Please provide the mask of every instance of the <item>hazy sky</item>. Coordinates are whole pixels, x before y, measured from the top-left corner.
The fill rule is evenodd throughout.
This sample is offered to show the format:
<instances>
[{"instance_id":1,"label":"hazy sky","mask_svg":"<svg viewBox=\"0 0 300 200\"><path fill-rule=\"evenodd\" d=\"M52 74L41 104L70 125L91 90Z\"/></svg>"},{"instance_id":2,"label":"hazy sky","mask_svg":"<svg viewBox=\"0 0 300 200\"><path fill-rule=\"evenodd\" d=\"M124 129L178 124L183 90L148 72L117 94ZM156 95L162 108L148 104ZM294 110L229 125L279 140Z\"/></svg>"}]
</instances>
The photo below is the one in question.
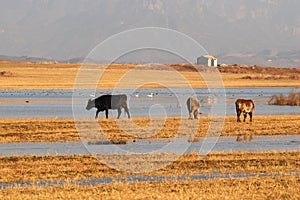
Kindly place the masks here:
<instances>
[{"instance_id":1,"label":"hazy sky","mask_svg":"<svg viewBox=\"0 0 300 200\"><path fill-rule=\"evenodd\" d=\"M0 0L0 54L18 56L32 56L59 59L66 59L76 57L84 57L98 44L110 36L129 29L151 26L170 28L188 35L204 46L207 51L214 55L228 53L250 53L269 50L275 54L282 51L290 51L300 50L300 1L296 0L196 0L118 0L91 0L87 1L81 0Z\"/></svg>"}]
</instances>

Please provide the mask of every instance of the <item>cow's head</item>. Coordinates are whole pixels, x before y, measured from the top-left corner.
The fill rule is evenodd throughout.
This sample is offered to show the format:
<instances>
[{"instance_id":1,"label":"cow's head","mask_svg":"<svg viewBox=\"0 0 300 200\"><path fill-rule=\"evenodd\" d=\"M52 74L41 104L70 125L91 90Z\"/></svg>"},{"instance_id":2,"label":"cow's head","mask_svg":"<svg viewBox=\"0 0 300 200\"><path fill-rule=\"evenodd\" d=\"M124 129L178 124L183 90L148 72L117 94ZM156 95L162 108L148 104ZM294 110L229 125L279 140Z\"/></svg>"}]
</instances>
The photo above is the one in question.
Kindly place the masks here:
<instances>
[{"instance_id":1,"label":"cow's head","mask_svg":"<svg viewBox=\"0 0 300 200\"><path fill-rule=\"evenodd\" d=\"M95 101L90 99L89 99L87 104L86 109L89 110L93 108L94 106L95 108Z\"/></svg>"}]
</instances>

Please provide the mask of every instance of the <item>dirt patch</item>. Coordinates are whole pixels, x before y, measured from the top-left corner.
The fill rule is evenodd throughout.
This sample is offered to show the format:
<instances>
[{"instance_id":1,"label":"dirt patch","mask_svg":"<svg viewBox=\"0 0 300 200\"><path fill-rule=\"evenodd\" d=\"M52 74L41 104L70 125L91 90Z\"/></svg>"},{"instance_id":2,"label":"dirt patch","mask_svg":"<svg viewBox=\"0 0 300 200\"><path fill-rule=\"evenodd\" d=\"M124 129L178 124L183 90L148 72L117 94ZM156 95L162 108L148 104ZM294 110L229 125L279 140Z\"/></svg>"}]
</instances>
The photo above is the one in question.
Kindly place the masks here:
<instances>
[{"instance_id":1,"label":"dirt patch","mask_svg":"<svg viewBox=\"0 0 300 200\"><path fill-rule=\"evenodd\" d=\"M285 80L283 79L290 80L298 80L300 79L300 75L266 75L261 74L257 75L248 75L241 77L241 79L250 80Z\"/></svg>"},{"instance_id":2,"label":"dirt patch","mask_svg":"<svg viewBox=\"0 0 300 200\"><path fill-rule=\"evenodd\" d=\"M212 67L208 67L201 65L183 64L151 64L147 65L136 65L139 66L139 70L153 70L166 71L170 71L174 70L182 72L198 72L196 71L205 72L209 72L213 70L215 70L216 69Z\"/></svg>"}]
</instances>

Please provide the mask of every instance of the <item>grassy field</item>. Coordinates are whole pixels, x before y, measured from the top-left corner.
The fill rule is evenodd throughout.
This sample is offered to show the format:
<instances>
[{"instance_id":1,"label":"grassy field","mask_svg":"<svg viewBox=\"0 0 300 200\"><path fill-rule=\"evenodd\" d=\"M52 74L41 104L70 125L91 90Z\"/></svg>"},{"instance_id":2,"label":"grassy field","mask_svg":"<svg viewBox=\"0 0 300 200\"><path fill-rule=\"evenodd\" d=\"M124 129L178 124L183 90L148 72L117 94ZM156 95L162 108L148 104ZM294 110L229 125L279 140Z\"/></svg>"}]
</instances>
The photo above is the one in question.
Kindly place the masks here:
<instances>
[{"instance_id":1,"label":"grassy field","mask_svg":"<svg viewBox=\"0 0 300 200\"><path fill-rule=\"evenodd\" d=\"M213 87L215 80L212 72L217 71L216 69L201 68L202 74L197 73L191 65L180 64L167 66L177 71L167 70L160 71L160 68L150 67L146 67L135 70L133 74L129 72L134 69L138 65L128 64L112 64L104 73L102 79L97 82L97 88L112 88L117 87L130 88L138 86L141 87L163 87L155 83L144 84L150 82L160 81L169 87L177 88L180 87L186 87L187 83L196 88L205 88L208 86ZM0 61L0 89L72 89L76 80L77 74L80 68L80 64L44 63L11 62L5 61ZM264 87L287 86L300 86L300 69L295 69L292 70L283 68L279 70L276 68L259 68L255 66L244 68L240 66L234 66L226 68L220 68L221 74L225 87ZM91 79L99 80L95 75L105 65L91 65L89 73L85 73L82 81L90 88L87 84L95 82ZM207 82L204 82L203 77L207 77ZM130 79L135 81L126 81L126 77ZM120 86L115 86L120 82L123 82ZM126 74L125 79L121 78ZM183 78L179 79L181 75Z\"/></svg>"},{"instance_id":2,"label":"grassy field","mask_svg":"<svg viewBox=\"0 0 300 200\"><path fill-rule=\"evenodd\" d=\"M186 137L186 138L193 137L198 138L206 135L211 122L209 117L203 115L199 120L199 127L195 120L181 119L176 117L172 118L167 118L165 124L163 119L159 118L154 118L151 123L149 118L115 119L98 119L99 125L108 139L113 141L123 140L159 138ZM66 141L79 141L80 139L73 119L0 119L0 143L13 142L43 142ZM279 116L254 116L252 123L248 122L236 123L236 117L232 116L226 117L223 129L221 133L222 136L257 135L275 135L300 134L300 115L281 115ZM79 122L81 127L87 132L85 133L92 135L89 125L90 122L84 120ZM128 122L132 122L135 126L130 126ZM157 131L157 127L161 127L162 128ZM146 128L148 124L150 128ZM179 125L182 128L179 130Z\"/></svg>"},{"instance_id":3,"label":"grassy field","mask_svg":"<svg viewBox=\"0 0 300 200\"><path fill-rule=\"evenodd\" d=\"M135 156L136 160L132 159L130 164L134 167L135 164L141 161L150 164L161 162L162 164L169 163L170 164L158 170L144 173L141 175L150 176L190 176L199 174L224 173L234 174L241 173L252 173L256 174L263 173L276 174L274 173L299 172L300 168L300 159L299 161L300 152L274 152L259 152L255 153L245 152L217 153L209 154L205 156L201 156L196 153L185 154L179 157L173 162L168 161L173 161L174 155L170 154L166 154L146 155ZM76 180L84 178L95 178L112 177L110 178L126 177L135 173L117 170L109 167L91 156L85 155L75 155L73 156L21 156L0 157L0 182L30 181L47 180ZM110 159L114 159L118 162L126 162L126 156L111 155L107 155Z\"/></svg>"},{"instance_id":4,"label":"grassy field","mask_svg":"<svg viewBox=\"0 0 300 200\"><path fill-rule=\"evenodd\" d=\"M268 177L260 178L224 179L203 180L199 181L194 180L178 181L155 182L149 183L129 183L125 184L121 183L116 183L108 185L98 185L88 186L70 185L43 187L36 186L32 187L5 189L7 190L0 190L0 198L3 199L65 199L127 199L170 199L174 200L189 199L195 200L202 199L234 199L238 200L243 199L288 199L295 200L300 198L300 177L278 177L272 178Z\"/></svg>"}]
</instances>

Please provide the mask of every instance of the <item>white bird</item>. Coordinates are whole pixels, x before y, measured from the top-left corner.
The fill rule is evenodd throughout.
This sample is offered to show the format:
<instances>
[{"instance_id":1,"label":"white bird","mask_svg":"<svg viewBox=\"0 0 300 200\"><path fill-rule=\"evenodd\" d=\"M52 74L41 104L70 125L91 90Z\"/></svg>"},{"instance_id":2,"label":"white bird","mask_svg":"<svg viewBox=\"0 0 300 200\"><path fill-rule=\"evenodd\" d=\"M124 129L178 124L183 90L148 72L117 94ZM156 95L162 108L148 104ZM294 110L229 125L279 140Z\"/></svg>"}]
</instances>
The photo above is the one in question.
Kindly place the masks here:
<instances>
[{"instance_id":1,"label":"white bird","mask_svg":"<svg viewBox=\"0 0 300 200\"><path fill-rule=\"evenodd\" d=\"M139 96L138 92L136 95L135 93L135 97L139 97Z\"/></svg>"},{"instance_id":2,"label":"white bird","mask_svg":"<svg viewBox=\"0 0 300 200\"><path fill-rule=\"evenodd\" d=\"M93 98L95 97L95 93L91 94L90 93L90 97L94 97Z\"/></svg>"},{"instance_id":3,"label":"white bird","mask_svg":"<svg viewBox=\"0 0 300 200\"><path fill-rule=\"evenodd\" d=\"M152 98L154 95L154 93L151 93L147 95L148 97Z\"/></svg>"}]
</instances>

